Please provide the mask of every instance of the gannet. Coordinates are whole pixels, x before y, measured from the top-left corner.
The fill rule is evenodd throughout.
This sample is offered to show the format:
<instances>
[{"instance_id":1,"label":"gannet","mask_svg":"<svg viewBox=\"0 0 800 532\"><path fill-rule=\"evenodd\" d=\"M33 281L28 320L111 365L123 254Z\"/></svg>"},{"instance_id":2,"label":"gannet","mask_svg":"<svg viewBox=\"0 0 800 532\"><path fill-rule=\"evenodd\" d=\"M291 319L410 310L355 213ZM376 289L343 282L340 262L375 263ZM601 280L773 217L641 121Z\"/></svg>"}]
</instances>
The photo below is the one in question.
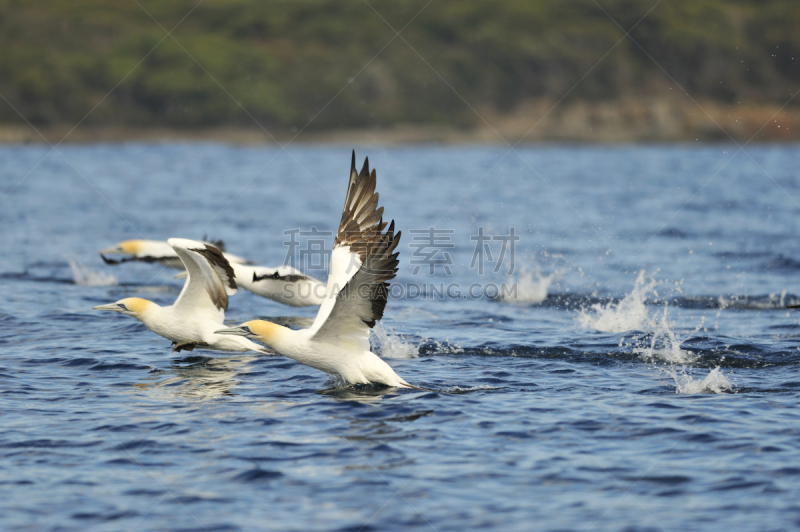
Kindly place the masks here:
<instances>
[{"instance_id":1,"label":"gannet","mask_svg":"<svg viewBox=\"0 0 800 532\"><path fill-rule=\"evenodd\" d=\"M395 250L400 240L400 232L395 234L393 220L385 232L386 223L382 221L383 207L378 207L379 194L375 193L376 171L370 172L367 158L360 173L356 172L355 155L353 151L350 178L343 213L331 255L326 296L311 327L307 329L295 330L264 320L253 320L236 327L216 330L218 334L252 338L264 343L283 355L354 384L380 383L388 386L416 388L398 376L388 364L370 351L369 330L382 318L387 300L389 283L396 275L399 262Z\"/></svg>"},{"instance_id":2,"label":"gannet","mask_svg":"<svg viewBox=\"0 0 800 532\"><path fill-rule=\"evenodd\" d=\"M263 266L252 266L249 261L241 257L225 252L222 241L216 242L204 242L223 250L223 254L234 270L237 286L265 298L294 307L319 306L325 296L326 284L288 265L275 268ZM156 263L175 269L184 269L183 263L174 250L166 241L148 240L127 240L100 251L101 257L106 264L115 265L133 261ZM106 255L127 255L120 259L108 259ZM174 277L179 279L187 277L185 270Z\"/></svg>"},{"instance_id":3,"label":"gannet","mask_svg":"<svg viewBox=\"0 0 800 532\"><path fill-rule=\"evenodd\" d=\"M228 296L236 292L236 286L233 269L220 250L211 244L183 239L173 238L168 240L168 244L175 252L188 272L188 277L179 296L172 305L163 307L144 299L134 297L120 300L112 304L96 306L93 310L105 310L118 312L138 319L150 330L170 340L175 344L173 351L190 350L199 347L225 351L249 351L270 352L261 346L247 339L215 334L223 324L225 312L228 306Z\"/></svg>"},{"instance_id":4,"label":"gannet","mask_svg":"<svg viewBox=\"0 0 800 532\"><path fill-rule=\"evenodd\" d=\"M292 266L286 265L275 268L263 266L252 266L244 264L232 264L238 286L265 298L294 307L319 306L324 300L326 293L326 284L319 280L304 274Z\"/></svg>"},{"instance_id":5,"label":"gannet","mask_svg":"<svg viewBox=\"0 0 800 532\"><path fill-rule=\"evenodd\" d=\"M184 270L184 265L176 252L166 241L136 239L123 241L113 246L103 249L99 253L105 264L116 265L127 262L136 261L151 263L158 263L164 266L180 270ZM206 242L202 244L210 244L222 251L229 263L239 263L244 264L249 261L241 257L225 252L225 247L223 241ZM126 255L120 259L109 259L105 255Z\"/></svg>"}]
</instances>

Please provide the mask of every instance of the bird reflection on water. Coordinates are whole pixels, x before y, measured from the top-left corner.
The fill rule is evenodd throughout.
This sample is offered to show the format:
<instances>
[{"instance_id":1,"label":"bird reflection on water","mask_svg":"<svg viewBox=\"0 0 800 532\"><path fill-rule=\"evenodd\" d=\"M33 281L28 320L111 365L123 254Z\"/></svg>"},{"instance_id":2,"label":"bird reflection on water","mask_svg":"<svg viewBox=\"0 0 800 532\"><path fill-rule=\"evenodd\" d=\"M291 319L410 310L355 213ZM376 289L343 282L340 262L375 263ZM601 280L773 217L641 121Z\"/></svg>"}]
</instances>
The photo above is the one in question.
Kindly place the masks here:
<instances>
[{"instance_id":1,"label":"bird reflection on water","mask_svg":"<svg viewBox=\"0 0 800 532\"><path fill-rule=\"evenodd\" d=\"M173 360L171 368L154 370L146 380L151 381L134 384L140 389L146 389L159 394L197 399L211 399L219 397L237 395L232 391L241 381L237 378L244 370L248 364L258 358L254 356L244 356L217 358L209 356L194 355Z\"/></svg>"},{"instance_id":2,"label":"bird reflection on water","mask_svg":"<svg viewBox=\"0 0 800 532\"><path fill-rule=\"evenodd\" d=\"M372 403L387 399L393 399L399 397L400 394L397 387L392 387L377 383L349 385L346 382L331 378L328 382L329 387L317 391L317 394L332 398L341 401L356 401L366 403Z\"/></svg>"},{"instance_id":3,"label":"bird reflection on water","mask_svg":"<svg viewBox=\"0 0 800 532\"><path fill-rule=\"evenodd\" d=\"M213 351L202 351L209 354L196 354L174 359L169 369L155 369L141 382L133 385L140 389L145 389L169 396L175 396L184 398L205 399L238 395L232 390L241 382L237 375L247 372L244 367L261 357L255 356L223 356L218 358L211 355ZM265 318L292 328L308 327L314 319L292 316Z\"/></svg>"}]
</instances>

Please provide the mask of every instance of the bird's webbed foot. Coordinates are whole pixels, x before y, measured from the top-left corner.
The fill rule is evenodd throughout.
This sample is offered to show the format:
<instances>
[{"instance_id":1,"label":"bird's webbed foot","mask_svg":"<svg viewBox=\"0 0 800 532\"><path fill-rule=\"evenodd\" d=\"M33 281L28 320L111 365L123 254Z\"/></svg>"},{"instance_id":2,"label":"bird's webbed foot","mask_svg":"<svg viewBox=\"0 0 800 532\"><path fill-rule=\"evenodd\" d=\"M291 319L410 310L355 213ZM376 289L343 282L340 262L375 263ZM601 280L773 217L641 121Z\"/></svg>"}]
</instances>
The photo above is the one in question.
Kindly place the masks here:
<instances>
[{"instance_id":1,"label":"bird's webbed foot","mask_svg":"<svg viewBox=\"0 0 800 532\"><path fill-rule=\"evenodd\" d=\"M196 348L209 347L209 344L202 342L198 342L190 341L188 342L184 342L176 343L178 342L173 342L172 352L179 352L183 350L188 351L192 351Z\"/></svg>"}]
</instances>

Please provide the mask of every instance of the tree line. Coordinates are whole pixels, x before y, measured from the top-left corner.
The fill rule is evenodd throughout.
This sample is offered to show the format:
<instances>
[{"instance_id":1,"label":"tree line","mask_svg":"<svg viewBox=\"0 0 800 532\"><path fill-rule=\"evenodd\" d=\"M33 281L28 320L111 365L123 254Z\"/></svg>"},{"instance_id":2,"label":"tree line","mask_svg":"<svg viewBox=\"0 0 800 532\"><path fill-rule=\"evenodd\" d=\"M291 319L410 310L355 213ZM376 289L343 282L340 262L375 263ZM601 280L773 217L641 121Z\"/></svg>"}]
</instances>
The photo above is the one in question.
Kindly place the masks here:
<instances>
[{"instance_id":1,"label":"tree line","mask_svg":"<svg viewBox=\"0 0 800 532\"><path fill-rule=\"evenodd\" d=\"M284 130L352 128L412 124L445 124L468 129L480 120L472 108L508 114L529 99L544 98L615 102L637 94L654 96L684 89L694 97L734 104L783 104L800 86L800 14L796 0L607 0L478 0L457 2L440 0L273 0L5 0L0 0L0 94L0 122L7 124L30 122L37 125L73 124L85 118L87 124L186 127L263 125Z\"/></svg>"}]
</instances>

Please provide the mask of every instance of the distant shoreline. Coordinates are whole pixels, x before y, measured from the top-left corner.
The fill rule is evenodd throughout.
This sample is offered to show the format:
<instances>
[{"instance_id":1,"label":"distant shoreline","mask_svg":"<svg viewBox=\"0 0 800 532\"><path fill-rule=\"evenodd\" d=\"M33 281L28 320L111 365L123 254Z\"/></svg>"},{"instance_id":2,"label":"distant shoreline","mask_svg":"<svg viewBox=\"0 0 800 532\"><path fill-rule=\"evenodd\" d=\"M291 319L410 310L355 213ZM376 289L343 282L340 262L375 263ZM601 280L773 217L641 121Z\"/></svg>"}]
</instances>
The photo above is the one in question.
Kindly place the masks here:
<instances>
[{"instance_id":1,"label":"distant shoreline","mask_svg":"<svg viewBox=\"0 0 800 532\"><path fill-rule=\"evenodd\" d=\"M40 144L64 142L68 144L142 142L217 142L246 145L283 144L341 144L394 145L430 143L452 145L475 144L514 145L522 139L522 143L645 143L730 142L731 138L740 144L753 138L752 142L800 142L800 109L795 107L728 105L717 102L701 102L698 106L691 102L660 99L642 99L623 102L579 102L558 106L547 100L532 101L509 114L502 115L486 110L478 110L483 120L469 128L458 128L440 125L412 124L381 128L364 128L321 131L307 130L298 135L292 131L266 128L269 133L257 127L222 126L185 129L162 127L143 127L83 125L73 130L69 125L45 126L35 129L25 125L0 125L0 144Z\"/></svg>"}]
</instances>

